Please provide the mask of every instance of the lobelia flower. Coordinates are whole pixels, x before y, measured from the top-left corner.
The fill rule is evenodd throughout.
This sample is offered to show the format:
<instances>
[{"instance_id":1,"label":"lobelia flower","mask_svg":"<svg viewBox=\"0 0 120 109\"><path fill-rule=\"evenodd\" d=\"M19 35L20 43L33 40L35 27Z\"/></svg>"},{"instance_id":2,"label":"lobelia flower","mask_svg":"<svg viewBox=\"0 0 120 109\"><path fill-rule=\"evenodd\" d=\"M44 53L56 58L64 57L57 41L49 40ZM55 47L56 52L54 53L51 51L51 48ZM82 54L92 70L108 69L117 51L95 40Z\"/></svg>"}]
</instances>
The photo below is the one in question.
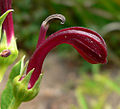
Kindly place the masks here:
<instances>
[{"instance_id":1,"label":"lobelia flower","mask_svg":"<svg viewBox=\"0 0 120 109\"><path fill-rule=\"evenodd\" d=\"M85 60L93 64L95 64L102 63L102 64L107 62L106 58L107 56L106 44L105 43L102 37L97 33L91 30L81 27L74 27L63 29L54 33L51 35L46 39L45 39L47 28L48 30L49 24L53 19L58 19L62 21L63 24L65 20L64 16L63 16L59 14L49 16L45 21L44 20L41 27L40 34L38 42L36 49L29 62L27 69L27 73L33 69L34 68L36 69L34 70L29 83L30 84L30 88L33 87L33 86L39 77L39 76L41 73L42 65L45 58L49 51L58 45L63 44L61 43L66 43L72 45L80 54Z\"/></svg>"},{"instance_id":2,"label":"lobelia flower","mask_svg":"<svg viewBox=\"0 0 120 109\"><path fill-rule=\"evenodd\" d=\"M11 8L12 0L0 0L0 16L1 14L0 21L0 41L1 39L0 46L0 81L1 81L6 70L8 66L14 62L17 57L18 53L17 47L16 44L16 40L14 36L14 29L13 25L12 12L13 10Z\"/></svg>"},{"instance_id":3,"label":"lobelia flower","mask_svg":"<svg viewBox=\"0 0 120 109\"><path fill-rule=\"evenodd\" d=\"M60 30L54 33L47 38L45 40L46 33L49 26L50 22L57 19L57 20L61 20L61 24L65 22L65 18L63 15L59 14L54 14L45 19L42 24L40 29L40 33L38 42L36 48L36 49L29 61L28 66L27 64L26 76L20 75L15 78L13 84L14 82L14 92L19 92L14 96L18 97L24 93L24 97L22 98L21 96L21 101L27 101L35 97L37 94L39 90L38 89L38 83L40 82L42 75L42 71L41 73L43 63L46 56L52 49L58 45L65 43L68 44L72 45L79 53L85 60L93 64L97 64L101 63L103 64L107 62L107 58L106 60L107 54L107 50L106 45L102 37L97 33L89 29L81 27L72 27ZM26 87L24 87L22 91L22 88L24 86ZM33 93L33 94L31 93L32 91ZM19 90L20 88L20 92Z\"/></svg>"}]
</instances>

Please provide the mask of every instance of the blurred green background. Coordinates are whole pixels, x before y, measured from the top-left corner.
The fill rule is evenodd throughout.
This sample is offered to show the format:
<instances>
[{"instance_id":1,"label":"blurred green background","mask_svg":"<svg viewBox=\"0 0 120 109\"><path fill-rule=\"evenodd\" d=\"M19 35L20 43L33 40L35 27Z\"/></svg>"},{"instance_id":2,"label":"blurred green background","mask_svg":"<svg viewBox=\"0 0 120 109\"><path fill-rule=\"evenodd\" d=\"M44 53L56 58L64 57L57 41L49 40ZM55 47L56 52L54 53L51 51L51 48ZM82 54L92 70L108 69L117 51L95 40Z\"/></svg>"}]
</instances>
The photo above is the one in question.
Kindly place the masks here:
<instances>
[{"instance_id":1,"label":"blurred green background","mask_svg":"<svg viewBox=\"0 0 120 109\"><path fill-rule=\"evenodd\" d=\"M62 14L66 17L66 21L64 25L62 25L58 22L52 23L47 33L47 36L60 29L68 27L77 26L87 27L96 31L105 39L108 49L108 63L105 65L92 65L83 60L79 54L70 46L65 44L62 44L52 51L53 52L59 55L62 60L69 60L75 66L77 66L77 70L76 75L77 75L76 82L70 83L69 88L73 86L70 84L74 84L75 87L73 88L77 101L77 105L74 104L69 108L74 109L120 109L119 101L115 106L112 107L110 102L107 100L110 95L114 93L120 96L120 62L120 0L13 0L13 7L15 11L13 15L14 15L15 29L15 33L17 40L18 46L21 54L24 52L27 56L31 56L35 48L38 39L40 26L43 20L48 16L52 14L58 13Z\"/></svg>"}]
</instances>

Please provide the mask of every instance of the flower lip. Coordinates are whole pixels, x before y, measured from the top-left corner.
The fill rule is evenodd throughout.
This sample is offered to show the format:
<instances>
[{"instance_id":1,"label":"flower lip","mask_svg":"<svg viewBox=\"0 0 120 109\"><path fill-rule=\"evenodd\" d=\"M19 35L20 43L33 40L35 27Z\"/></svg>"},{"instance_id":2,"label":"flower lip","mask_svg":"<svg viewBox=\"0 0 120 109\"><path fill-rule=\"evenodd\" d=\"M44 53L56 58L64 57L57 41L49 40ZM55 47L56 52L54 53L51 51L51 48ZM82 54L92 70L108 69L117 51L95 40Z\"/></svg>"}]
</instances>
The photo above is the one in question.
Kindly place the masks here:
<instances>
[{"instance_id":1,"label":"flower lip","mask_svg":"<svg viewBox=\"0 0 120 109\"><path fill-rule=\"evenodd\" d=\"M58 38L62 36L66 36L66 38L68 38L69 36L71 37L68 41L68 43L71 43L71 41L74 41L73 43L74 43L74 44L78 43L77 45L79 49L80 48L83 51L87 53L87 55L88 55L92 58L91 59L97 56L97 61L95 58L96 62L99 63L103 63L103 61L107 55L106 45L104 41L100 35L99 34L95 35L96 33L90 30L90 31L89 33L89 29L88 29L80 27L81 28L77 27L71 27L73 28L69 28L58 31L60 32L53 33L53 34L49 36L48 40L53 38L54 37L58 36L56 37ZM87 50L83 48L86 47L87 49ZM77 42L75 43L75 41L76 39ZM84 45L85 46L80 46L80 45ZM89 55L87 52L89 51ZM73 47L74 45L72 43ZM67 36L67 35L69 35L68 37ZM99 59L99 62L97 62L98 61ZM81 52L80 54L82 54ZM84 29L84 32L83 30ZM76 38L73 38L74 37ZM85 50L87 51L84 51ZM91 54L92 53L94 54ZM94 55L95 54L97 55Z\"/></svg>"},{"instance_id":2,"label":"flower lip","mask_svg":"<svg viewBox=\"0 0 120 109\"><path fill-rule=\"evenodd\" d=\"M94 44L93 45L89 45L89 44L90 43L86 44L77 39L74 39L72 40L74 44L73 46L80 54L84 59L93 64L95 64L102 63L103 64L107 62L105 60L107 55L106 48L102 46L101 45L101 44L94 42ZM93 44L93 41L92 42ZM97 49L94 49L95 48Z\"/></svg>"},{"instance_id":3,"label":"flower lip","mask_svg":"<svg viewBox=\"0 0 120 109\"><path fill-rule=\"evenodd\" d=\"M103 43L106 48L106 44L104 40L99 34L92 30L82 27L71 27L69 28L63 29L56 32L52 34L52 35L56 34L60 32L64 32L66 30L76 30L80 31L85 32L88 34L92 34L89 36L93 35L94 35L94 36L99 38L100 41L101 39L101 43ZM50 36L51 36L51 35L50 34Z\"/></svg>"}]
</instances>

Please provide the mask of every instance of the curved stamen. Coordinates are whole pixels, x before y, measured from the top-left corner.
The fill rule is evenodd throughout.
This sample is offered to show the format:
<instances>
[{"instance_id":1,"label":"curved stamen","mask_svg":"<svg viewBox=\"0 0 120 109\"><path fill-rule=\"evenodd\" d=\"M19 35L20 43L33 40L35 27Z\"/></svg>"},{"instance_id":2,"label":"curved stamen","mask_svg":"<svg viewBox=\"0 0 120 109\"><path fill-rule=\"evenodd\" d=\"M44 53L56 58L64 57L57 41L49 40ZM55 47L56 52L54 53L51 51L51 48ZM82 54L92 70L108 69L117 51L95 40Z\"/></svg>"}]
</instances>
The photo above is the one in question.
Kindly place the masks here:
<instances>
[{"instance_id":1,"label":"curved stamen","mask_svg":"<svg viewBox=\"0 0 120 109\"><path fill-rule=\"evenodd\" d=\"M44 20L41 26L40 31L38 42L36 48L38 48L41 43L45 40L46 33L49 27L49 24L54 20L60 20L62 25L63 23L64 25L65 20L66 20L64 16L60 14L55 14L51 15Z\"/></svg>"},{"instance_id":2,"label":"curved stamen","mask_svg":"<svg viewBox=\"0 0 120 109\"><path fill-rule=\"evenodd\" d=\"M64 25L65 20L66 20L64 16L60 14L55 14L51 15L44 20L43 22L44 26L47 26L45 27L49 26L50 23L54 20L60 20L62 25L63 23Z\"/></svg>"}]
</instances>

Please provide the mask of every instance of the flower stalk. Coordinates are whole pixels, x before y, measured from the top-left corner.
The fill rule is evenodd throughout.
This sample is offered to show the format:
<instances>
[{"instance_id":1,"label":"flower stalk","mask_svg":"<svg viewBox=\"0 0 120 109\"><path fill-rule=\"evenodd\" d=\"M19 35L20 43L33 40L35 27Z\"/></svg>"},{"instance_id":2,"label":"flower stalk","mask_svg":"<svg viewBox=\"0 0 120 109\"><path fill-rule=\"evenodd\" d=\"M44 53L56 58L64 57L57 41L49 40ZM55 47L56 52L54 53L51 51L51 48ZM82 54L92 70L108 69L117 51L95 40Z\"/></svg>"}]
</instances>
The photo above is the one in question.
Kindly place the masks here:
<instances>
[{"instance_id":1,"label":"flower stalk","mask_svg":"<svg viewBox=\"0 0 120 109\"><path fill-rule=\"evenodd\" d=\"M11 103L8 108L9 109L18 109L19 105L20 107L21 102L19 100L13 99Z\"/></svg>"}]
</instances>

